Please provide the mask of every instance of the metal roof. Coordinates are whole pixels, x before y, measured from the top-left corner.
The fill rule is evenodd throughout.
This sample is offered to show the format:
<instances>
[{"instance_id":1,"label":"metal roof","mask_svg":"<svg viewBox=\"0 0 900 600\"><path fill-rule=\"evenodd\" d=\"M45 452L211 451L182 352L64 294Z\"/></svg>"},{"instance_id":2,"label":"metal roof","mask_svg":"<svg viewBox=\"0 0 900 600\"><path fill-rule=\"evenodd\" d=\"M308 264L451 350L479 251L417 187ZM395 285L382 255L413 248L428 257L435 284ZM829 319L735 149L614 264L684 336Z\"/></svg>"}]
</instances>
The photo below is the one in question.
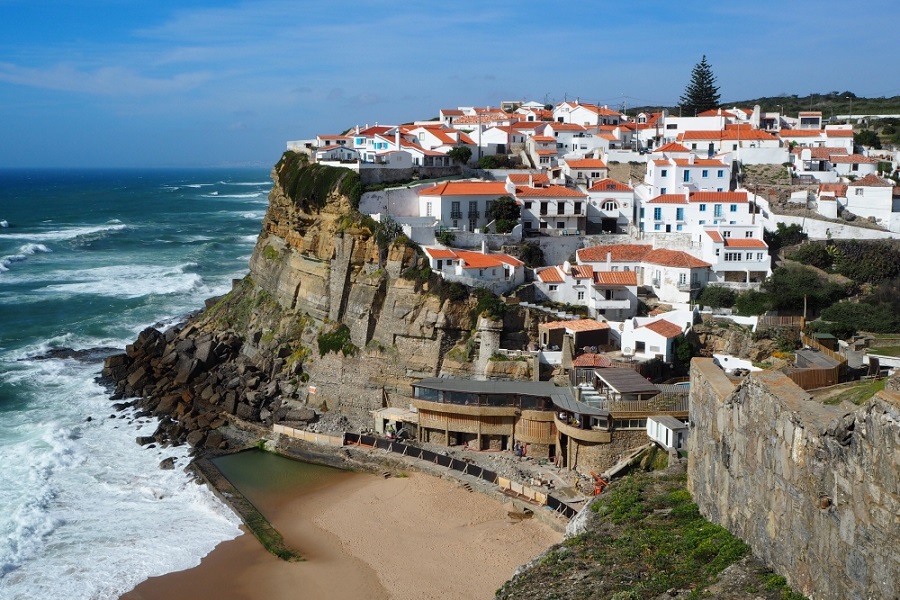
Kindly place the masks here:
<instances>
[{"instance_id":1,"label":"metal roof","mask_svg":"<svg viewBox=\"0 0 900 600\"><path fill-rule=\"evenodd\" d=\"M475 380L455 378L424 378L411 385L446 391L453 391L486 394L514 394L547 397L568 390L548 382L488 380Z\"/></svg>"},{"instance_id":2,"label":"metal roof","mask_svg":"<svg viewBox=\"0 0 900 600\"><path fill-rule=\"evenodd\" d=\"M634 370L626 368L605 368L603 369L595 369L594 374L611 388L617 392L623 394L630 394L634 393L641 394L651 393L655 394L659 393L659 388Z\"/></svg>"},{"instance_id":3,"label":"metal roof","mask_svg":"<svg viewBox=\"0 0 900 600\"><path fill-rule=\"evenodd\" d=\"M648 417L648 420L652 420L671 430L687 429L689 427L684 422L670 415L656 415Z\"/></svg>"},{"instance_id":4,"label":"metal roof","mask_svg":"<svg viewBox=\"0 0 900 600\"><path fill-rule=\"evenodd\" d=\"M565 393L554 394L550 396L553 403L558 409L576 414L609 417L609 412L588 405L573 398L569 390L565 388Z\"/></svg>"}]
</instances>

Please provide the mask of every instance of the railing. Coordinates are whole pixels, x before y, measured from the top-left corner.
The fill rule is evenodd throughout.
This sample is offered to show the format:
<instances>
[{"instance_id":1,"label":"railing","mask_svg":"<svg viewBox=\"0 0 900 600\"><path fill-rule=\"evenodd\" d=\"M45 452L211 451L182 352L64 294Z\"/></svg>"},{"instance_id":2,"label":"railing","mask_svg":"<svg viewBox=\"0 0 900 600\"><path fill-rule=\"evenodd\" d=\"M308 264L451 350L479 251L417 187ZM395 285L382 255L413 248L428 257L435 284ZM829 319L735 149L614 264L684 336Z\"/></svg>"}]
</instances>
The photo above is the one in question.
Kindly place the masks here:
<instances>
[{"instance_id":1,"label":"railing","mask_svg":"<svg viewBox=\"0 0 900 600\"><path fill-rule=\"evenodd\" d=\"M805 319L801 316L785 316L763 315L759 317L758 324L759 327L767 326L770 327L792 327L803 328L805 324Z\"/></svg>"},{"instance_id":2,"label":"railing","mask_svg":"<svg viewBox=\"0 0 900 600\"><path fill-rule=\"evenodd\" d=\"M451 211L450 216L451 219L461 219L462 217L462 212L460 211Z\"/></svg>"},{"instance_id":3,"label":"railing","mask_svg":"<svg viewBox=\"0 0 900 600\"><path fill-rule=\"evenodd\" d=\"M514 485L510 480L501 478L494 472L468 462L420 448L395 441L365 435L346 432L344 436L346 445L354 445L378 448L425 461L468 475L472 476L513 491L525 488L520 484ZM534 501L542 501L547 507L566 518L572 519L579 511L549 494L535 495L530 499Z\"/></svg>"},{"instance_id":4,"label":"railing","mask_svg":"<svg viewBox=\"0 0 900 600\"><path fill-rule=\"evenodd\" d=\"M699 283L695 282L690 282L692 283L678 284L677 289L683 292L689 292L695 290L700 289Z\"/></svg>"},{"instance_id":5,"label":"railing","mask_svg":"<svg viewBox=\"0 0 900 600\"><path fill-rule=\"evenodd\" d=\"M613 413L620 412L655 413L680 412L689 412L689 398L681 394L659 394L647 400L615 400L604 398L597 400L582 400L590 406Z\"/></svg>"},{"instance_id":6,"label":"railing","mask_svg":"<svg viewBox=\"0 0 900 600\"><path fill-rule=\"evenodd\" d=\"M480 212L476 210L475 211L471 210L469 211L468 212L468 218L479 218L480 214Z\"/></svg>"}]
</instances>

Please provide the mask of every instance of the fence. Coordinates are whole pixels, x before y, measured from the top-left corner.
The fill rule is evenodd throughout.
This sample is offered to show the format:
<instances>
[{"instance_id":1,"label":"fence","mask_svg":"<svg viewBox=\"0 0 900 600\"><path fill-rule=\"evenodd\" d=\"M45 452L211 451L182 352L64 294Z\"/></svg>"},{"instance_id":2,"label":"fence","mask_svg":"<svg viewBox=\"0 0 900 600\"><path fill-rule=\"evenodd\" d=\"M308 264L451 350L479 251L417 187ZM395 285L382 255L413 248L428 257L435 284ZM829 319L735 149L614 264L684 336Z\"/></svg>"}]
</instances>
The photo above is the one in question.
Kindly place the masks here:
<instances>
[{"instance_id":1,"label":"fence","mask_svg":"<svg viewBox=\"0 0 900 600\"><path fill-rule=\"evenodd\" d=\"M274 424L272 432L319 445L332 446L344 446L344 438L341 436L333 436L296 429L278 424Z\"/></svg>"},{"instance_id":2,"label":"fence","mask_svg":"<svg viewBox=\"0 0 900 600\"><path fill-rule=\"evenodd\" d=\"M847 368L847 359L840 354L831 350L820 343L816 339L801 332L801 342L838 362L836 366L829 368L791 369L785 369L784 373L800 387L806 390L810 390L838 384L845 379Z\"/></svg>"},{"instance_id":3,"label":"fence","mask_svg":"<svg viewBox=\"0 0 900 600\"><path fill-rule=\"evenodd\" d=\"M759 317L758 327L796 327L802 329L805 325L805 319L801 316L784 316L764 315Z\"/></svg>"},{"instance_id":4,"label":"fence","mask_svg":"<svg viewBox=\"0 0 900 600\"><path fill-rule=\"evenodd\" d=\"M500 477L494 472L465 461L410 445L399 442L366 435L347 432L344 436L345 444L366 446L386 450L425 461L457 471L463 474L472 476L502 487ZM578 511L551 495L540 493L547 507L567 518L571 518L576 515ZM538 495L532 490L531 496L523 493L526 487L516 483L523 491L519 492L511 486L505 488L537 501ZM504 483L511 480L503 479Z\"/></svg>"}]
</instances>

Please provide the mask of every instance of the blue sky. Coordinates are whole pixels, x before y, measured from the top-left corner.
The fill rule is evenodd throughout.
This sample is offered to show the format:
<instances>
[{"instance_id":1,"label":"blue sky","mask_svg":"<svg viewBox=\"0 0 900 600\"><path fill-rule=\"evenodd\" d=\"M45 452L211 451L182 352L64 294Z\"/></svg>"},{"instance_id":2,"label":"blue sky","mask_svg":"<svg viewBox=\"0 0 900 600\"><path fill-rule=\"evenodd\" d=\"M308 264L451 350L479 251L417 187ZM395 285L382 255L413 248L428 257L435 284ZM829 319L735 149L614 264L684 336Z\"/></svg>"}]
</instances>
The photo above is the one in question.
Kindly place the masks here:
<instances>
[{"instance_id":1,"label":"blue sky","mask_svg":"<svg viewBox=\"0 0 900 600\"><path fill-rule=\"evenodd\" d=\"M861 96L900 96L890 37L872 32L877 24L895 23L900 15L897 0L790 2L765 0L739 3L679 2L490 2L261 0L252 2L188 0L147 2L131 0L0 0L0 167L272 166L289 140L339 132L357 124L394 123L435 117L439 109L467 105L496 105L507 99L560 101L565 97L611 105L677 104L694 66L704 53L716 73L723 102L761 96L849 90Z\"/></svg>"}]
</instances>

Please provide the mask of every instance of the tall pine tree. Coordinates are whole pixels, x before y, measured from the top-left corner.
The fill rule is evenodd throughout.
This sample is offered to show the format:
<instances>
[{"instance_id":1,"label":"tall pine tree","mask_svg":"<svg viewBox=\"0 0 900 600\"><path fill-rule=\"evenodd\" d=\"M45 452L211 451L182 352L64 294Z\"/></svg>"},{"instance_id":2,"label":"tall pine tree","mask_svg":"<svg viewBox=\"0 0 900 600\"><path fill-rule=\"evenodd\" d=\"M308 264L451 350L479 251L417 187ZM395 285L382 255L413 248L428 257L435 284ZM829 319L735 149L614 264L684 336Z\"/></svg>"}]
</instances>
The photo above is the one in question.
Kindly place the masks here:
<instances>
[{"instance_id":1,"label":"tall pine tree","mask_svg":"<svg viewBox=\"0 0 900 600\"><path fill-rule=\"evenodd\" d=\"M685 116L693 116L707 110L718 108L720 99L719 87L715 85L716 79L704 54L701 62L695 65L692 71L690 82L680 100L681 114Z\"/></svg>"}]
</instances>

